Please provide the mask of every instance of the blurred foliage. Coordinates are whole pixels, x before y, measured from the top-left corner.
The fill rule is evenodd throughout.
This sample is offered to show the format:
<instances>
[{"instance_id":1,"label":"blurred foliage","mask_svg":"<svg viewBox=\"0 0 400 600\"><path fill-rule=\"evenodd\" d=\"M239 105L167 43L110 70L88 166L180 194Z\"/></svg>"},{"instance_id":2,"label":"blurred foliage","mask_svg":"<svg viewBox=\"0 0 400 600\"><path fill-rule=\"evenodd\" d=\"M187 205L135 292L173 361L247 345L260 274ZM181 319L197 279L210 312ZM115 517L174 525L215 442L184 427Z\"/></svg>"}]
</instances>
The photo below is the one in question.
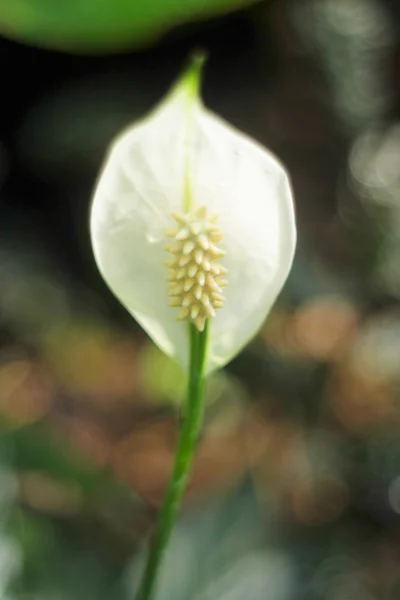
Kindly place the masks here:
<instances>
[{"instance_id":1,"label":"blurred foliage","mask_svg":"<svg viewBox=\"0 0 400 600\"><path fill-rule=\"evenodd\" d=\"M163 34L176 25L229 12L258 0L86 0L59 0L53 3L46 0L2 0L0 7L0 30L3 34L25 42L59 50L74 52L102 53L125 48L139 48L153 43Z\"/></svg>"},{"instance_id":2,"label":"blurred foliage","mask_svg":"<svg viewBox=\"0 0 400 600\"><path fill-rule=\"evenodd\" d=\"M237 600L397 600L400 596L400 353L399 258L400 88L398 82L400 10L391 0L288 0L261 4L250 11L188 27L143 52L96 58L63 55L0 39L0 60L9 72L0 119L0 594L3 600L131 599L137 586L146 546L171 468L185 382L181 369L159 352L111 295L97 274L89 245L87 222L89 199L106 146L119 129L148 110L160 98L192 47L199 44L210 51L203 89L207 105L278 153L288 168L295 193L300 245L286 287L259 335L226 370L208 381L206 423L181 519L163 569L159 600L187 598ZM55 28L45 43L87 52L137 46L133 24L122 16L123 4L102 2L101 7L119 9L123 27L98 13L111 30L84 32L89 23L81 18L77 34L66 12L84 4L2 2L0 19L16 15L27 25L20 35L41 35L40 13L55 25L62 7L66 29ZM194 20L212 4L185 2L185 11L139 26L148 43L175 23ZM146 10L149 20L152 3L129 3L128 10ZM6 35L19 37L18 22Z\"/></svg>"},{"instance_id":3,"label":"blurred foliage","mask_svg":"<svg viewBox=\"0 0 400 600\"><path fill-rule=\"evenodd\" d=\"M293 591L295 583L295 573L294 566L285 554L277 548L265 548L265 540L269 533L268 526L261 527L261 516L250 485L245 483L231 499L222 499L207 506L206 510L184 517L174 533L169 551L161 571L159 590L155 597L159 600L164 599L184 600L189 597L211 600L215 598L240 599L245 595L251 600L262 598L267 590L270 600L284 600ZM144 557L139 556L125 576L126 584L132 596L137 584Z\"/></svg>"},{"instance_id":4,"label":"blurred foliage","mask_svg":"<svg viewBox=\"0 0 400 600\"><path fill-rule=\"evenodd\" d=\"M389 73L387 69L382 69L382 65L389 59L391 48L395 40L395 31L388 12L383 9L382 3L376 0L353 0L349 2L326 0L322 2L312 0L305 5L301 2L293 2L293 21L306 41L307 47L325 67L332 92L331 101L348 128L357 130L377 125L390 102L389 85Z\"/></svg>"}]
</instances>

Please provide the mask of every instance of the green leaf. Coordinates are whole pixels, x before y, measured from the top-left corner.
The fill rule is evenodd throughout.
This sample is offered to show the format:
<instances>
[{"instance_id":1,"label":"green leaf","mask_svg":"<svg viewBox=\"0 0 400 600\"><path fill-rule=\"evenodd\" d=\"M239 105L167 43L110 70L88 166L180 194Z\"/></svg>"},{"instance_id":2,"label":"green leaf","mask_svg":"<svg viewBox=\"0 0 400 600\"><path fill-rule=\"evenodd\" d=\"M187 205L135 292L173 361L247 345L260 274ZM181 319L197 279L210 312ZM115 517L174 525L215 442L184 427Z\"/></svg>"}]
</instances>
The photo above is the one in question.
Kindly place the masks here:
<instances>
[{"instance_id":1,"label":"green leaf","mask_svg":"<svg viewBox=\"0 0 400 600\"><path fill-rule=\"evenodd\" d=\"M149 45L174 26L196 20L224 14L252 3L257 0L56 0L1 0L0 5L0 31L3 35L21 40L28 43L65 51L95 53Z\"/></svg>"},{"instance_id":2,"label":"green leaf","mask_svg":"<svg viewBox=\"0 0 400 600\"><path fill-rule=\"evenodd\" d=\"M105 479L107 475L81 456L72 455L70 451L63 442L53 435L47 427L42 424L35 424L24 429L3 431L0 438L0 447L8 447L12 449L12 456L11 465L17 472L24 471L38 471L64 482L76 483L85 492L90 492L96 489Z\"/></svg>"}]
</instances>

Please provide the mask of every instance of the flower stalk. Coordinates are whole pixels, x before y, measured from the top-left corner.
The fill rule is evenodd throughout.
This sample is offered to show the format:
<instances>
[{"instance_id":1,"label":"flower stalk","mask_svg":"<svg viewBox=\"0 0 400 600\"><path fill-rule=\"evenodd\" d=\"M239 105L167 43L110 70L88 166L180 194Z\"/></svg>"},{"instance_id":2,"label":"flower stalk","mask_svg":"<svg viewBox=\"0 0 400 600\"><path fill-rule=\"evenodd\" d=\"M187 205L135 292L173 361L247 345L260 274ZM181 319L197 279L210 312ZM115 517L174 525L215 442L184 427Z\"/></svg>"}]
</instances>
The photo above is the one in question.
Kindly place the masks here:
<instances>
[{"instance_id":1,"label":"flower stalk","mask_svg":"<svg viewBox=\"0 0 400 600\"><path fill-rule=\"evenodd\" d=\"M205 370L208 333L208 320L206 320L204 330L200 332L193 323L188 324L190 335L190 362L187 395L172 475L169 483L150 546L142 581L137 596L137 600L153 600L157 578L161 565L164 552L168 544L181 504L184 495L203 421L204 405Z\"/></svg>"}]
</instances>

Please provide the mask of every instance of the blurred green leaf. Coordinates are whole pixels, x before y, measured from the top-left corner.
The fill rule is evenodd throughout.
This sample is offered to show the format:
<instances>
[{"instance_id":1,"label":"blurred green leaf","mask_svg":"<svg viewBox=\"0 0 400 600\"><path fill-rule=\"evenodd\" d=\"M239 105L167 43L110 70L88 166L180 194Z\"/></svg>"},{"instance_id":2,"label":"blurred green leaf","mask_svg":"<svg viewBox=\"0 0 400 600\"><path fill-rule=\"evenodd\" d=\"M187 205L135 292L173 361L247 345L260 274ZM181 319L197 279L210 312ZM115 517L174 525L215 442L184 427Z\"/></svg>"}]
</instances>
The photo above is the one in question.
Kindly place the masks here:
<instances>
[{"instance_id":1,"label":"blurred green leaf","mask_svg":"<svg viewBox=\"0 0 400 600\"><path fill-rule=\"evenodd\" d=\"M182 404L185 396L186 386L186 375L180 365L161 352L157 346L152 343L147 343L141 351L139 358L139 373L141 386L145 394L158 404L164 402Z\"/></svg>"},{"instance_id":2,"label":"blurred green leaf","mask_svg":"<svg viewBox=\"0 0 400 600\"><path fill-rule=\"evenodd\" d=\"M2 431L1 444L8 444L13 448L12 466L17 472L34 470L43 472L62 481L75 483L86 492L90 492L103 482L106 475L81 456L73 456L62 442L50 434L44 426L36 424L19 430Z\"/></svg>"},{"instance_id":3,"label":"blurred green leaf","mask_svg":"<svg viewBox=\"0 0 400 600\"><path fill-rule=\"evenodd\" d=\"M224 14L256 1L257 0L59 0L55 2L47 0L3 0L0 4L0 31L4 35L37 45L72 52L105 52L128 47L141 47L151 43L173 26L195 20Z\"/></svg>"},{"instance_id":4,"label":"blurred green leaf","mask_svg":"<svg viewBox=\"0 0 400 600\"><path fill-rule=\"evenodd\" d=\"M265 522L257 504L251 484L247 481L232 497L219 499L209 504L201 511L182 517L173 534L172 540L162 566L155 596L156 600L212 600L216 599L233 600L265 600L286 600L294 597L295 575L292 560L281 550L265 544L269 534ZM141 553L136 557L124 577L128 597L133 597L139 581L145 554Z\"/></svg>"},{"instance_id":5,"label":"blurred green leaf","mask_svg":"<svg viewBox=\"0 0 400 600\"><path fill-rule=\"evenodd\" d=\"M8 528L23 555L23 575L25 584L29 584L33 581L43 579L47 573L49 561L49 557L55 557L59 552L59 546L55 531L50 521L42 517L36 515L32 515L25 511L19 508L15 508L11 517Z\"/></svg>"}]
</instances>

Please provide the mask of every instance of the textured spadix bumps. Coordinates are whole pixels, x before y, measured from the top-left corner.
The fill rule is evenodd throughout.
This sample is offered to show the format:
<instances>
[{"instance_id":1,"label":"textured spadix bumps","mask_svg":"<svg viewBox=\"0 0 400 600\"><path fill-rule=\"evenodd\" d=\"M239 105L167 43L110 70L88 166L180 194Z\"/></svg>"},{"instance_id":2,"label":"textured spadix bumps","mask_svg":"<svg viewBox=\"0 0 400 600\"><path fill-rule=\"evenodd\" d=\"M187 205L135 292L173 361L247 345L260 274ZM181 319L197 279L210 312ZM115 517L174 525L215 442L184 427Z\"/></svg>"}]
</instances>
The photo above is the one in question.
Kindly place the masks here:
<instances>
[{"instance_id":1,"label":"textured spadix bumps","mask_svg":"<svg viewBox=\"0 0 400 600\"><path fill-rule=\"evenodd\" d=\"M206 368L208 372L226 363L253 337L264 321L289 272L295 247L295 229L291 191L285 171L273 155L214 115L203 106L197 94L199 71L192 66L157 109L147 117L124 132L113 145L98 183L91 212L91 236L97 264L112 291L164 351L187 366L189 356L188 319L201 331L206 317L210 320Z\"/></svg>"},{"instance_id":2,"label":"textured spadix bumps","mask_svg":"<svg viewBox=\"0 0 400 600\"><path fill-rule=\"evenodd\" d=\"M168 236L174 238L174 242L165 248L175 256L168 262L169 272L167 279L170 283L169 294L172 298L169 306L181 308L177 318L181 320L191 320L199 331L203 331L206 319L216 317L216 310L223 307L225 298L222 294L224 288L228 282L222 276L226 274L226 268L218 264L217 260L226 253L214 244L224 238L216 223L218 215L207 218L206 206L202 206L186 214L173 214L174 218L180 226L166 232Z\"/></svg>"}]
</instances>

